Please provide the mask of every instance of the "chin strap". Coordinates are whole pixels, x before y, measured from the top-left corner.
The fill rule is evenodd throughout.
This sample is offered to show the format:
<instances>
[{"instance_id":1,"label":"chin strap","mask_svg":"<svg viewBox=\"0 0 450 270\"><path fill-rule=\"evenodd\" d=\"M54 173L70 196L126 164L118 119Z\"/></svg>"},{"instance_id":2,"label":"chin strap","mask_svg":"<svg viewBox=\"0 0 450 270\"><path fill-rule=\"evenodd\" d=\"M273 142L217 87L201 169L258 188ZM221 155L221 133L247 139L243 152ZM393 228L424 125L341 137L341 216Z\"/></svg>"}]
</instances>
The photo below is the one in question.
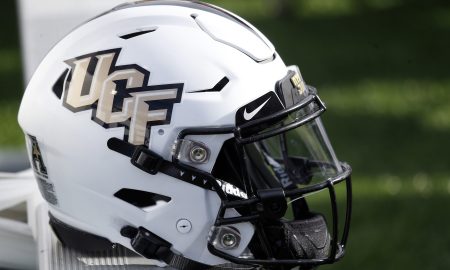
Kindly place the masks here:
<instances>
[{"instance_id":1,"label":"chin strap","mask_svg":"<svg viewBox=\"0 0 450 270\"><path fill-rule=\"evenodd\" d=\"M149 259L156 259L164 262L168 265L176 269L185 270L203 270L210 269L211 266L201 263L195 261L174 253L171 250L171 244L163 239L154 234L142 227L136 228L129 226L127 226L121 229L121 235L131 239L131 245L136 252Z\"/></svg>"},{"instance_id":2,"label":"chin strap","mask_svg":"<svg viewBox=\"0 0 450 270\"><path fill-rule=\"evenodd\" d=\"M171 267L180 270L230 270L234 269L241 270L247 270L260 269L249 265L241 265L230 263L212 266L208 265L186 258L171 251L171 244L163 239L154 234L142 227L136 228L129 226L125 226L121 231L122 236L126 237L131 239L131 245L136 252L149 259L156 259L164 262Z\"/></svg>"},{"instance_id":3,"label":"chin strap","mask_svg":"<svg viewBox=\"0 0 450 270\"><path fill-rule=\"evenodd\" d=\"M131 163L136 167L152 175L159 173L159 172L205 189L212 190L221 186L215 186L202 175L201 174L187 169L172 162L166 160L154 152L148 149L148 147L142 145L138 146L129 143L117 138L110 138L107 144L108 148L116 152L131 158Z\"/></svg>"}]
</instances>

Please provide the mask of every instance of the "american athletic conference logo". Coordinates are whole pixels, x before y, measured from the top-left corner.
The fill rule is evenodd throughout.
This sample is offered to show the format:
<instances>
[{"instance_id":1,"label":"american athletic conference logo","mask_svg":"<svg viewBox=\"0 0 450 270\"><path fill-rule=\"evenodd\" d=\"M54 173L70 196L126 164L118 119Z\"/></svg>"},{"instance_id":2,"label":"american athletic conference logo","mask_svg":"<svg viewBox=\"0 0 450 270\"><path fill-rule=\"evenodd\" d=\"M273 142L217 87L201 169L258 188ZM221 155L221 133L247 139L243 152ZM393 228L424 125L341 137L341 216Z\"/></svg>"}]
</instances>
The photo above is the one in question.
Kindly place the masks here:
<instances>
[{"instance_id":1,"label":"american athletic conference logo","mask_svg":"<svg viewBox=\"0 0 450 270\"><path fill-rule=\"evenodd\" d=\"M105 128L125 127L124 140L135 145L148 145L151 126L169 124L174 103L179 103L182 95L183 83L148 86L150 72L136 64L115 66L121 50L118 48L84 55L65 61L70 67L70 71L65 80L63 105L73 112L78 112L92 109L92 120Z\"/></svg>"}]
</instances>

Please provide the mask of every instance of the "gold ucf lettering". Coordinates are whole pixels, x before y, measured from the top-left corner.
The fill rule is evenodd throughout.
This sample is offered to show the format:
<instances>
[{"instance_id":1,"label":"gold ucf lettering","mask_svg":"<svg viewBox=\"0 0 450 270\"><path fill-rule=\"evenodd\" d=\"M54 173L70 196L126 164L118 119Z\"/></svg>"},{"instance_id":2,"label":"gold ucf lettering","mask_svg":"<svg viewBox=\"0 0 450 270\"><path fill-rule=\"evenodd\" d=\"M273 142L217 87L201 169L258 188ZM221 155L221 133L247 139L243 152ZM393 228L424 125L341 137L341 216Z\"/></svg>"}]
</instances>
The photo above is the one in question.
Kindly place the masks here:
<instances>
[{"instance_id":1,"label":"gold ucf lettering","mask_svg":"<svg viewBox=\"0 0 450 270\"><path fill-rule=\"evenodd\" d=\"M122 66L115 66L121 49L115 49L82 56L66 61L71 68L71 72L66 81L63 102L64 106L75 112L93 109L93 120L106 128L124 126L126 130L124 137L130 143L137 145L148 144L150 126L170 123L171 113L174 103L180 103L183 84L172 84L153 86L147 86L150 72L135 64ZM157 108L152 109L152 105Z\"/></svg>"}]
</instances>

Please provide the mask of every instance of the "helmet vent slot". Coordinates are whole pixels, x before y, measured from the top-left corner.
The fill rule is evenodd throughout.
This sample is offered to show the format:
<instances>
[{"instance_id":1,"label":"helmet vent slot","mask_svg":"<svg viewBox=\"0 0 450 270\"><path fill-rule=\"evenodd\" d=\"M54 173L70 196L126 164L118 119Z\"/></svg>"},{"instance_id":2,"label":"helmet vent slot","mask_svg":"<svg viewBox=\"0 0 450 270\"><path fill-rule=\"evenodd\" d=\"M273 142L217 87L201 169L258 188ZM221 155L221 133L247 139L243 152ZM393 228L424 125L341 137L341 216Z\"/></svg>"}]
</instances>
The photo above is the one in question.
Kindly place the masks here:
<instances>
[{"instance_id":1,"label":"helmet vent slot","mask_svg":"<svg viewBox=\"0 0 450 270\"><path fill-rule=\"evenodd\" d=\"M157 27L148 27L150 28L140 29L136 29L136 31L129 33L119 35L119 37L125 40L127 40L139 36L153 32L157 30Z\"/></svg>"},{"instance_id":2,"label":"helmet vent slot","mask_svg":"<svg viewBox=\"0 0 450 270\"><path fill-rule=\"evenodd\" d=\"M238 22L219 17L216 17L210 14L204 13L197 16L191 16L197 24L199 28L213 39L218 42L231 47L246 55L258 63L264 63L273 61L275 52L273 48L267 44L261 35L248 26L244 27Z\"/></svg>"},{"instance_id":3,"label":"helmet vent slot","mask_svg":"<svg viewBox=\"0 0 450 270\"><path fill-rule=\"evenodd\" d=\"M223 89L224 89L227 84L228 84L230 80L226 77L226 76L222 78L213 88L201 90L192 91L187 93L196 93L213 92L219 92Z\"/></svg>"},{"instance_id":4,"label":"helmet vent slot","mask_svg":"<svg viewBox=\"0 0 450 270\"><path fill-rule=\"evenodd\" d=\"M144 210L144 208L155 206L160 202L167 203L171 200L171 198L163 195L149 192L145 191L130 189L124 188L115 193L114 196L126 202Z\"/></svg>"}]
</instances>

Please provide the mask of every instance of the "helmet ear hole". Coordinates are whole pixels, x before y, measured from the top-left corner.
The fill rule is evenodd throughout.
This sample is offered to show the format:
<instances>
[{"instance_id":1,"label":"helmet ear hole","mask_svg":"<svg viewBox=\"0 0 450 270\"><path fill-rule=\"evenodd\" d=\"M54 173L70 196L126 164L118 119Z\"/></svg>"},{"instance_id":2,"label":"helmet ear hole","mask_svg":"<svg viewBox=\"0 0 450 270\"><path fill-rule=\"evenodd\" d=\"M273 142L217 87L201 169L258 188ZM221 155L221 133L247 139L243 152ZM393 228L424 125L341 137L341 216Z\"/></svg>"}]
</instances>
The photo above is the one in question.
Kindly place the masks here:
<instances>
[{"instance_id":1,"label":"helmet ear hole","mask_svg":"<svg viewBox=\"0 0 450 270\"><path fill-rule=\"evenodd\" d=\"M115 193L114 196L145 211L146 208L150 207L155 206L161 201L167 204L171 199L171 198L163 195L145 191L124 188Z\"/></svg>"}]
</instances>

